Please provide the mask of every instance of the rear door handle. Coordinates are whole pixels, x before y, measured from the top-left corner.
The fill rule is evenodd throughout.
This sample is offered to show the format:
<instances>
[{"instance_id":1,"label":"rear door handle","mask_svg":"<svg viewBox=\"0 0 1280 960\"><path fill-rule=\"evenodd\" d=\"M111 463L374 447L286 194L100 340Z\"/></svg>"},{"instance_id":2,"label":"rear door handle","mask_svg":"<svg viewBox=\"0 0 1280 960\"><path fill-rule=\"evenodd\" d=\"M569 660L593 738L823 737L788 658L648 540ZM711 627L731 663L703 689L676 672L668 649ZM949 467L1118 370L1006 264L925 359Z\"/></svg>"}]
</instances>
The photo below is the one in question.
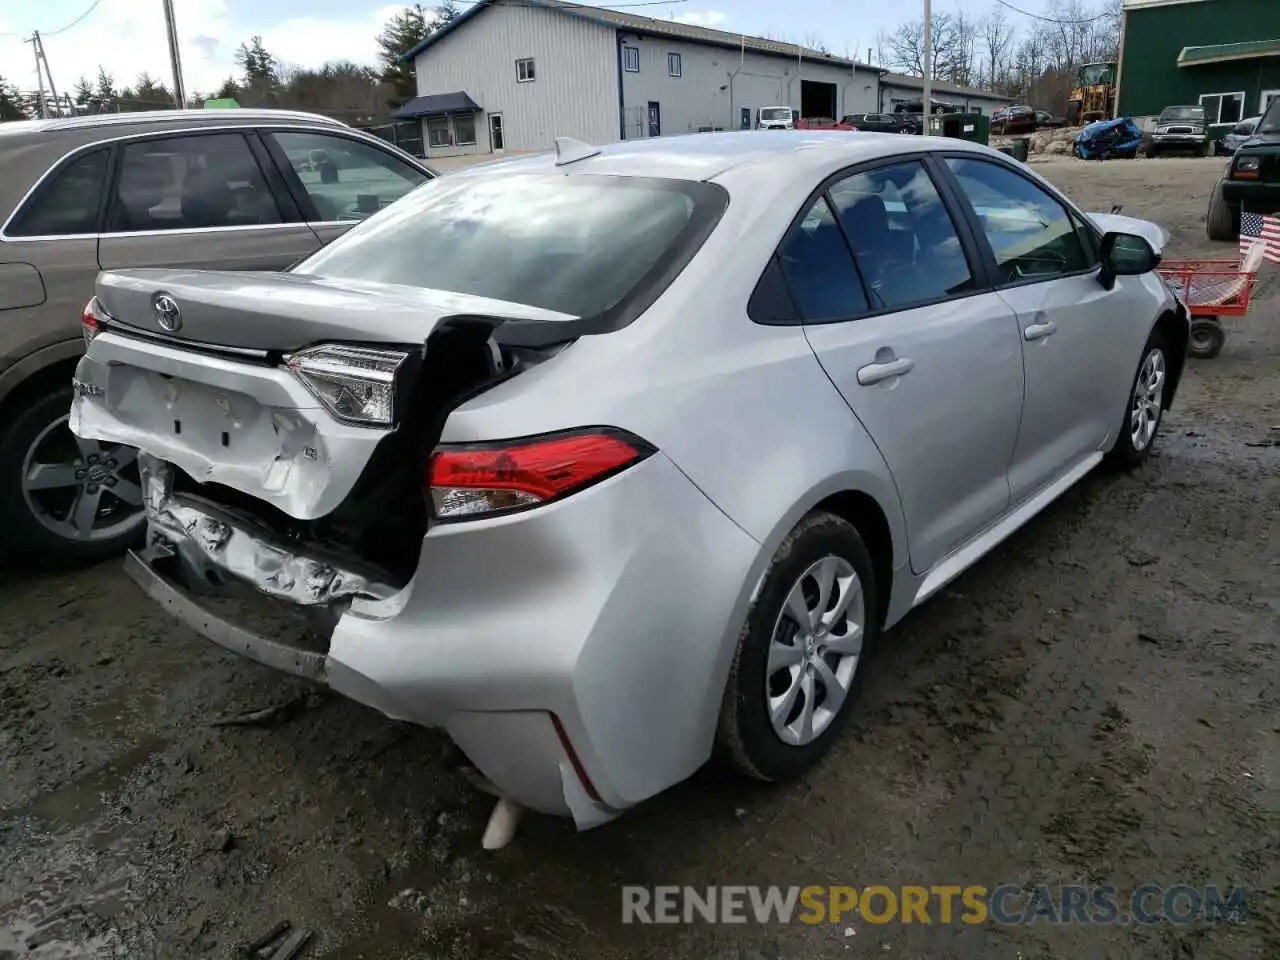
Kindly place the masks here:
<instances>
[{"instance_id":1,"label":"rear door handle","mask_svg":"<svg viewBox=\"0 0 1280 960\"><path fill-rule=\"evenodd\" d=\"M857 380L860 385L866 386L875 384L885 380L905 375L913 369L914 361L908 358L901 358L890 361L873 363L857 369Z\"/></svg>"},{"instance_id":2,"label":"rear door handle","mask_svg":"<svg viewBox=\"0 0 1280 960\"><path fill-rule=\"evenodd\" d=\"M1035 341L1040 340L1052 335L1057 329L1057 325L1053 320L1033 323L1024 329L1024 339L1028 341Z\"/></svg>"}]
</instances>

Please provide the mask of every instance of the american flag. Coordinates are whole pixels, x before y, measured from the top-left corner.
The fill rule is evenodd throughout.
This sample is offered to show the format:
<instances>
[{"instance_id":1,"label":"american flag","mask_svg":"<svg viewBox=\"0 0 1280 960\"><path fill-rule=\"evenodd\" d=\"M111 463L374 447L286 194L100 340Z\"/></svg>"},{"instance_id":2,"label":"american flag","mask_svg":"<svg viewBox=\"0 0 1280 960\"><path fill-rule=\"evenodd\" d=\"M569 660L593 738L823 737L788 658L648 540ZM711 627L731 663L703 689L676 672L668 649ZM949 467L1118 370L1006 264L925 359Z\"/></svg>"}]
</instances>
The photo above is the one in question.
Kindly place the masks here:
<instances>
[{"instance_id":1,"label":"american flag","mask_svg":"<svg viewBox=\"0 0 1280 960\"><path fill-rule=\"evenodd\" d=\"M1256 242L1264 245L1266 260L1273 263L1280 263L1280 216L1242 211L1239 244L1239 251L1242 262Z\"/></svg>"}]
</instances>

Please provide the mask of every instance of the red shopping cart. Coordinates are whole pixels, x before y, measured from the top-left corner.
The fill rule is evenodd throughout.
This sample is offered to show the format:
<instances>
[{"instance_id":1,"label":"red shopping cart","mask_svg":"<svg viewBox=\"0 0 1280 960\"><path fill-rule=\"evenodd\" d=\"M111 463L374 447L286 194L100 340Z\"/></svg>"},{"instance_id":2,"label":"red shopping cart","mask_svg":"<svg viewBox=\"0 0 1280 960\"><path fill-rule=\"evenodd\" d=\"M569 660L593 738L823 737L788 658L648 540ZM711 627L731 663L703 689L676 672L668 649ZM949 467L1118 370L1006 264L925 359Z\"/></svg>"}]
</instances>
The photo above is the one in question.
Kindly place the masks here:
<instances>
[{"instance_id":1,"label":"red shopping cart","mask_svg":"<svg viewBox=\"0 0 1280 960\"><path fill-rule=\"evenodd\" d=\"M1219 354L1226 340L1223 317L1240 317L1247 314L1264 255L1263 244L1256 243L1243 260L1213 259L1163 260L1156 270L1164 281L1182 300L1191 315L1190 354L1199 359L1211 359Z\"/></svg>"}]
</instances>

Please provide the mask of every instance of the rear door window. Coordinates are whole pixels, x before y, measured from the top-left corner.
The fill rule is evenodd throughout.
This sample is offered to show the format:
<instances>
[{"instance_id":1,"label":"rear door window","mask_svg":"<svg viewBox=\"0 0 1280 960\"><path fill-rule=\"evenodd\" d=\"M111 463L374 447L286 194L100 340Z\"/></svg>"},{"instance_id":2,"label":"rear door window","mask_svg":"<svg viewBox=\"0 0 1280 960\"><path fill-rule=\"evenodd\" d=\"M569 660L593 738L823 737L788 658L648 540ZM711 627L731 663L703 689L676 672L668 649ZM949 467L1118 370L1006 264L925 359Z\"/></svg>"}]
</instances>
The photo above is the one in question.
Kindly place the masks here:
<instances>
[{"instance_id":1,"label":"rear door window","mask_svg":"<svg viewBox=\"0 0 1280 960\"><path fill-rule=\"evenodd\" d=\"M109 151L100 148L74 159L58 170L43 184L6 232L15 237L92 235L97 233L100 205L105 184Z\"/></svg>"},{"instance_id":2,"label":"rear door window","mask_svg":"<svg viewBox=\"0 0 1280 960\"><path fill-rule=\"evenodd\" d=\"M869 291L873 310L898 309L965 293L977 288L953 221L924 165L912 160L851 175L831 186L829 196L854 250L856 262Z\"/></svg>"},{"instance_id":3,"label":"rear door window","mask_svg":"<svg viewBox=\"0 0 1280 960\"><path fill-rule=\"evenodd\" d=\"M265 177L245 138L239 133L219 133L138 141L125 143L110 221L110 232L139 232L267 225L283 222L282 215Z\"/></svg>"},{"instance_id":4,"label":"rear door window","mask_svg":"<svg viewBox=\"0 0 1280 960\"><path fill-rule=\"evenodd\" d=\"M356 139L320 133L279 131L270 135L279 146L299 184L311 200L320 221L359 221L389 205L429 179L428 175L388 151Z\"/></svg>"}]
</instances>

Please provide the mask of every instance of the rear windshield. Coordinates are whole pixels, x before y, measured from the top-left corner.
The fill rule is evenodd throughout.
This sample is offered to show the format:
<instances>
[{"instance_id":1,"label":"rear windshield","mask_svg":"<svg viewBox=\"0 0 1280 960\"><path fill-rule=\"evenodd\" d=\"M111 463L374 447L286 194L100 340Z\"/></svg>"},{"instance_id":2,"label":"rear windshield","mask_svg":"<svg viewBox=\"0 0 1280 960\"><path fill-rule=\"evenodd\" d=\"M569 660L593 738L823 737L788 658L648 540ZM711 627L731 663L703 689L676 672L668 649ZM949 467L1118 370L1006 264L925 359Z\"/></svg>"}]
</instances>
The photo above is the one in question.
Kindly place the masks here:
<instances>
[{"instance_id":1,"label":"rear windshield","mask_svg":"<svg viewBox=\"0 0 1280 960\"><path fill-rule=\"evenodd\" d=\"M1205 119L1205 112L1202 107L1194 106L1177 106L1165 108L1158 118L1163 121L1177 120L1194 121L1201 121Z\"/></svg>"},{"instance_id":2,"label":"rear windshield","mask_svg":"<svg viewBox=\"0 0 1280 960\"><path fill-rule=\"evenodd\" d=\"M431 181L357 227L295 268L295 273L422 287L519 303L581 317L599 315L616 306L646 280L687 255L723 207L723 190L710 184L650 178L508 174L503 176L444 178Z\"/></svg>"}]
</instances>

